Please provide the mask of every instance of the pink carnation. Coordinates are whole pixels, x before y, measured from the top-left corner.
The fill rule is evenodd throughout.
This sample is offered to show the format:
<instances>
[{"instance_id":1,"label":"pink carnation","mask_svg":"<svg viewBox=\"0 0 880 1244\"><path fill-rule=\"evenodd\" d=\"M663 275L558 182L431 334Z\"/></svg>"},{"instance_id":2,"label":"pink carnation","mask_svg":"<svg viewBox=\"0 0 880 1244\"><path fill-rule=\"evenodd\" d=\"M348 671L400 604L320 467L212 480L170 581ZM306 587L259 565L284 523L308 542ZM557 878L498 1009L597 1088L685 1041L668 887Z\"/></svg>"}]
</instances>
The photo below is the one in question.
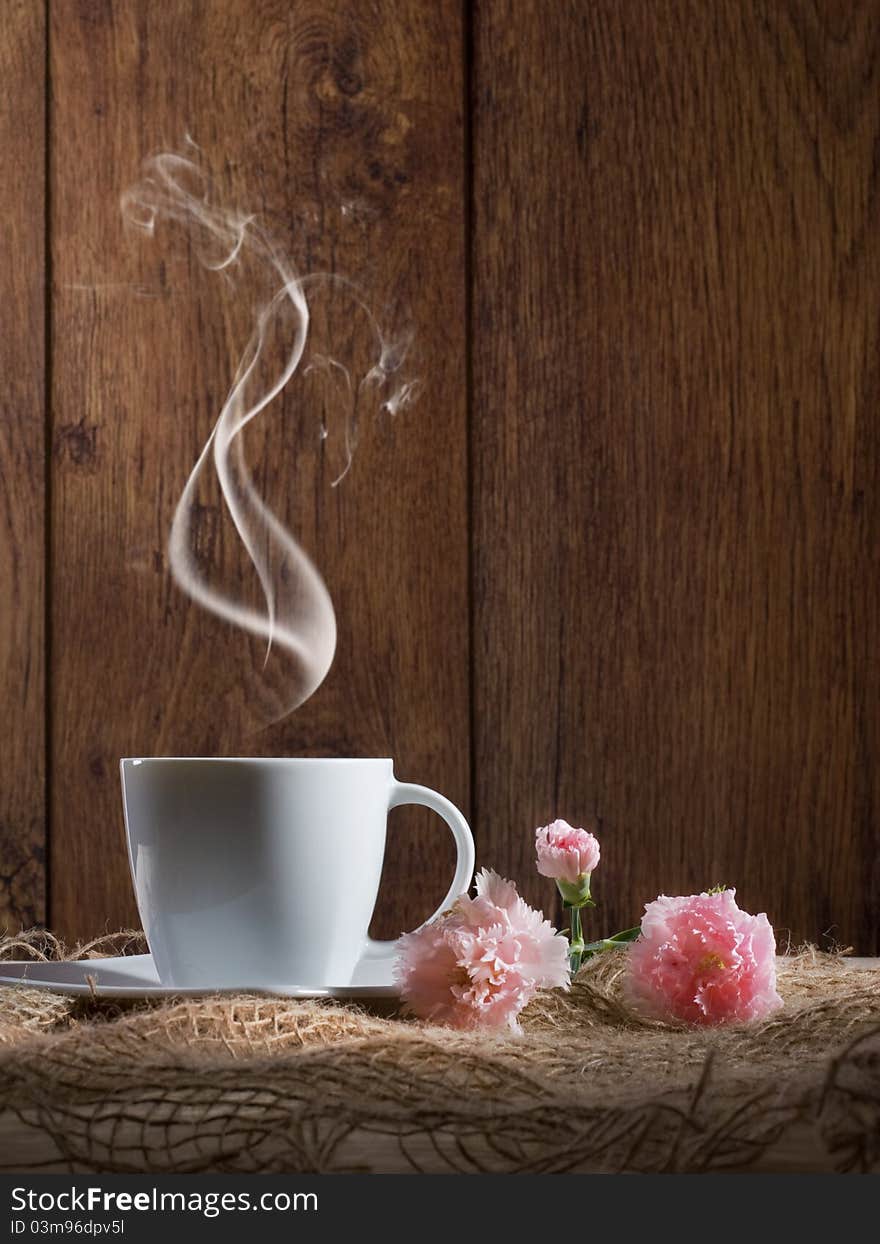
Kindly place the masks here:
<instances>
[{"instance_id":1,"label":"pink carnation","mask_svg":"<svg viewBox=\"0 0 880 1244\"><path fill-rule=\"evenodd\" d=\"M597 839L586 830L572 827L564 820L558 819L552 823L536 830L537 869L541 875L575 884L581 876L592 873L600 860L600 848Z\"/></svg>"},{"instance_id":2,"label":"pink carnation","mask_svg":"<svg viewBox=\"0 0 880 1244\"><path fill-rule=\"evenodd\" d=\"M445 915L400 939L395 975L408 1010L423 1018L461 1029L483 1027L520 1031L517 1016L541 987L568 986L568 941L518 895L515 885L485 868L476 877L476 897L462 896Z\"/></svg>"},{"instance_id":3,"label":"pink carnation","mask_svg":"<svg viewBox=\"0 0 880 1244\"><path fill-rule=\"evenodd\" d=\"M728 889L718 893L676 897L661 896L646 906L640 936L630 949L626 985L628 997L636 1008L648 1016L702 1025L748 1021L766 1017L783 1005L776 988L776 944L773 930L765 913L754 916L737 907L734 890Z\"/></svg>"}]
</instances>

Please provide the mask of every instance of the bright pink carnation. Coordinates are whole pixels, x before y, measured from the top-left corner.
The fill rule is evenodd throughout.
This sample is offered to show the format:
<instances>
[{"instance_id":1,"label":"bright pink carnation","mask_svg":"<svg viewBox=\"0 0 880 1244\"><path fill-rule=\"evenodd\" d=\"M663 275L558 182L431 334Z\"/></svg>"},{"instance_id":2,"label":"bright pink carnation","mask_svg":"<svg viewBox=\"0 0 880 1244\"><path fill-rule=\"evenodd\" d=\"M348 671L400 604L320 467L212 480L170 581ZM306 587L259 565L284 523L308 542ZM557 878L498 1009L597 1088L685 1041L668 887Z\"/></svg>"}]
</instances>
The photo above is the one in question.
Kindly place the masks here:
<instances>
[{"instance_id":1,"label":"bright pink carnation","mask_svg":"<svg viewBox=\"0 0 880 1244\"><path fill-rule=\"evenodd\" d=\"M462 896L445 915L400 939L395 976L408 1009L422 1018L461 1029L483 1027L520 1031L517 1016L541 987L568 986L568 941L518 895L514 884L485 869L476 876L476 898Z\"/></svg>"},{"instance_id":2,"label":"bright pink carnation","mask_svg":"<svg viewBox=\"0 0 880 1244\"><path fill-rule=\"evenodd\" d=\"M628 997L636 1008L649 1016L703 1025L749 1021L766 1017L783 1005L776 988L776 944L773 930L765 913L754 916L737 907L734 890L728 889L718 893L669 898L663 895L646 905L640 936L630 949L626 985Z\"/></svg>"},{"instance_id":3,"label":"bright pink carnation","mask_svg":"<svg viewBox=\"0 0 880 1244\"><path fill-rule=\"evenodd\" d=\"M536 830L537 869L541 875L575 884L581 876L591 873L599 863L600 849L597 839L586 830L572 827L564 820L558 819L551 824Z\"/></svg>"}]
</instances>

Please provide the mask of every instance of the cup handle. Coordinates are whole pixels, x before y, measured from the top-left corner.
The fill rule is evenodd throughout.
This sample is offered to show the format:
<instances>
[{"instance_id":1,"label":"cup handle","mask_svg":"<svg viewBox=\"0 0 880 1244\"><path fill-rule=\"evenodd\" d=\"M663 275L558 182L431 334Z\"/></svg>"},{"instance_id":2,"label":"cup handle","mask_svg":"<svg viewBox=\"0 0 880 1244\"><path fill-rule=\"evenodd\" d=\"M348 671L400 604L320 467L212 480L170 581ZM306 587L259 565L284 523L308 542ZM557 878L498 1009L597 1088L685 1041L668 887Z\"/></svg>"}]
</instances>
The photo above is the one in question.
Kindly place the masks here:
<instances>
[{"instance_id":1,"label":"cup handle","mask_svg":"<svg viewBox=\"0 0 880 1244\"><path fill-rule=\"evenodd\" d=\"M414 804L425 806L437 813L445 820L453 835L457 851L457 862L453 880L445 897L434 913L425 923L429 923L444 911L469 888L473 876L475 861L475 848L471 831L462 813L447 799L430 788L415 784L399 782L395 779L392 783L387 810L403 805ZM383 962L390 964L396 956L396 941L367 939L366 945L358 966Z\"/></svg>"}]
</instances>

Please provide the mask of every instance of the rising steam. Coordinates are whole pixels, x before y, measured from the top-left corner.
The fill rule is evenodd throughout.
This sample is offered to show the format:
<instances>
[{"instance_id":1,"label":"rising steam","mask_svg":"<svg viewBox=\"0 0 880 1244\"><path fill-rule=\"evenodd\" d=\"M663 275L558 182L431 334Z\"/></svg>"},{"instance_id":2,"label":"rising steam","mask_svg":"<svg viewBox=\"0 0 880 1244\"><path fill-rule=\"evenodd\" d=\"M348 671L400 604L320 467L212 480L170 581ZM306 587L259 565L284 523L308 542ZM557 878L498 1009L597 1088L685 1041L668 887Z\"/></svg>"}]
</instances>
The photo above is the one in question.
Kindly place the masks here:
<instances>
[{"instance_id":1,"label":"rising steam","mask_svg":"<svg viewBox=\"0 0 880 1244\"><path fill-rule=\"evenodd\" d=\"M335 485L348 473L357 443L360 399L374 389L382 407L393 415L414 396L415 382L395 380L406 352L406 344L388 342L354 286L342 277L317 274L301 276L256 218L214 203L210 180L194 160L168 152L145 161L142 180L122 195L122 212L129 222L151 235L162 219L181 225L205 268L229 274L246 255L255 260L268 281L268 298L257 312L253 330L213 429L192 470L175 510L168 543L169 563L174 580L195 602L228 622L266 641L266 655L275 645L294 659L299 675L283 707L287 713L307 699L320 685L332 664L336 641L336 620L330 596L318 569L258 492L244 457L242 432L284 389L300 366L309 332L310 317L306 289L317 283L340 285L366 316L377 345L376 361L357 384L343 364L325 354L313 354L302 374L317 370L333 381L344 411L344 463ZM211 584L195 554L194 511L199 484L213 466L225 506L258 577L266 607L256 608Z\"/></svg>"}]
</instances>

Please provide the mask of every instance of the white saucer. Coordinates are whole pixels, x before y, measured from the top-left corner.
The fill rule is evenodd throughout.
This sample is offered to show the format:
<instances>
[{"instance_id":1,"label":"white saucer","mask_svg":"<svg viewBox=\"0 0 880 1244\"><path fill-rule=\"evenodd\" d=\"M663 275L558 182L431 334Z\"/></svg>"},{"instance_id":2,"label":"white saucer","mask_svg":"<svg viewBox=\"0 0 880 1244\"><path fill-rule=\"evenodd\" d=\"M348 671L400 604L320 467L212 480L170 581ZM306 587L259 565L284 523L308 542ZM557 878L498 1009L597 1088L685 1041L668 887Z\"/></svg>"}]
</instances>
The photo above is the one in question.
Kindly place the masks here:
<instances>
[{"instance_id":1,"label":"white saucer","mask_svg":"<svg viewBox=\"0 0 880 1244\"><path fill-rule=\"evenodd\" d=\"M261 986L213 987L207 982L201 987L174 988L161 984L151 955L142 955L60 962L46 961L0 961L0 985L23 985L67 995L97 996L103 998L145 998L194 997L216 994L256 993L297 999L334 998L342 999L397 998L400 992L393 981L390 962L378 962L370 965L376 979L343 987L318 988L290 986L269 989Z\"/></svg>"}]
</instances>

